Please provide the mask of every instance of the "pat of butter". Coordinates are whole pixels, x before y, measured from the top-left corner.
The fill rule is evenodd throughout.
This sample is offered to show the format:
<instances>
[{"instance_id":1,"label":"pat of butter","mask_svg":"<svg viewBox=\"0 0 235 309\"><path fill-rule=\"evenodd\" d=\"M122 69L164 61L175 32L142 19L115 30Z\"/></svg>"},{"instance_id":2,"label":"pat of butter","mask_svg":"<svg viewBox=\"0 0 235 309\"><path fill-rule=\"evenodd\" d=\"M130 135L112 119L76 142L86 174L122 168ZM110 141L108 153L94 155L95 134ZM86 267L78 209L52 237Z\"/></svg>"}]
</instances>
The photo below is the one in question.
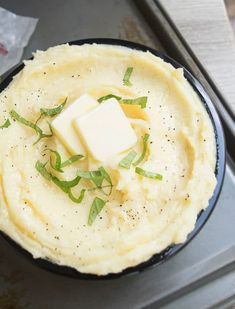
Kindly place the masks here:
<instances>
[{"instance_id":1,"label":"pat of butter","mask_svg":"<svg viewBox=\"0 0 235 309\"><path fill-rule=\"evenodd\" d=\"M77 118L74 122L75 127L78 133L82 138L90 153L97 161L105 161L107 158L124 151L135 145L137 141L137 136L132 128L128 119L125 115L117 100L112 98L106 101L85 115Z\"/></svg>"},{"instance_id":2,"label":"pat of butter","mask_svg":"<svg viewBox=\"0 0 235 309\"><path fill-rule=\"evenodd\" d=\"M87 94L84 94L78 99L68 107L53 120L51 124L54 132L61 141L69 151L72 154L79 154L86 155L86 152L73 127L72 123L75 118L83 115L99 105L95 99Z\"/></svg>"}]
</instances>

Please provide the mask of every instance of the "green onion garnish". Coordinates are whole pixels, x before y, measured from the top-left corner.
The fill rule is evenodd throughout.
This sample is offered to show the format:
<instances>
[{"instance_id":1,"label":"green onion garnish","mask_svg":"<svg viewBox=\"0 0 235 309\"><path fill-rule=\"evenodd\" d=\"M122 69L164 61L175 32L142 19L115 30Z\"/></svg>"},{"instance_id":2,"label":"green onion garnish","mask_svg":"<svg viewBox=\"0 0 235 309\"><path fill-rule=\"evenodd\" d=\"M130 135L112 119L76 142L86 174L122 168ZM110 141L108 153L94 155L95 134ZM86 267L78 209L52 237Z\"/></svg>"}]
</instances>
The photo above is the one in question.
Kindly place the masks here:
<instances>
[{"instance_id":1,"label":"green onion garnish","mask_svg":"<svg viewBox=\"0 0 235 309\"><path fill-rule=\"evenodd\" d=\"M100 103L111 98L114 98L118 100L120 104L135 105L139 105L142 109L145 108L146 108L147 102L147 96L140 97L133 99L122 99L121 97L111 94L109 94L105 96L99 98L98 101Z\"/></svg>"},{"instance_id":2,"label":"green onion garnish","mask_svg":"<svg viewBox=\"0 0 235 309\"><path fill-rule=\"evenodd\" d=\"M69 181L63 181L59 179L47 170L45 166L46 166L47 162L44 164L39 161L37 161L35 167L40 174L45 178L50 181L51 181L56 185L65 193L66 193L71 200L76 203L81 203L84 197L85 191L85 189L82 189L78 198L74 197L74 196L71 191L71 189L77 185L80 181L81 177L79 176L78 176L73 179Z\"/></svg>"},{"instance_id":3,"label":"green onion garnish","mask_svg":"<svg viewBox=\"0 0 235 309\"><path fill-rule=\"evenodd\" d=\"M50 157L50 164L53 169L59 172L63 173L62 167L63 168L70 165L75 162L83 158L85 156L81 155L76 155L72 156L67 160L63 162L62 161L61 155L56 151L51 149L45 149L45 151L49 150L50 151L52 155ZM53 161L53 157L54 155L54 159Z\"/></svg>"},{"instance_id":4,"label":"green onion garnish","mask_svg":"<svg viewBox=\"0 0 235 309\"><path fill-rule=\"evenodd\" d=\"M78 197L77 199L72 193L71 190L69 190L68 195L71 200L76 203L81 203L84 198L86 190L84 189L83 188L80 192L79 196Z\"/></svg>"},{"instance_id":5,"label":"green onion garnish","mask_svg":"<svg viewBox=\"0 0 235 309\"><path fill-rule=\"evenodd\" d=\"M37 161L35 165L36 170L45 178L50 181L51 179L52 181L52 176L47 170L45 167L47 163L48 162L44 163L44 164L39 161Z\"/></svg>"},{"instance_id":6,"label":"green onion garnish","mask_svg":"<svg viewBox=\"0 0 235 309\"><path fill-rule=\"evenodd\" d=\"M111 99L109 98L114 98L118 100L119 102L122 98L113 94L108 94L108 95L101 97L98 99L98 102L101 103L106 100Z\"/></svg>"},{"instance_id":7,"label":"green onion garnish","mask_svg":"<svg viewBox=\"0 0 235 309\"><path fill-rule=\"evenodd\" d=\"M137 154L136 151L133 150L119 162L119 166L127 169L130 169L131 165Z\"/></svg>"},{"instance_id":8,"label":"green onion garnish","mask_svg":"<svg viewBox=\"0 0 235 309\"><path fill-rule=\"evenodd\" d=\"M3 123L4 124L0 126L1 129L6 128L8 128L11 124L9 119L8 119Z\"/></svg>"},{"instance_id":9,"label":"green onion garnish","mask_svg":"<svg viewBox=\"0 0 235 309\"><path fill-rule=\"evenodd\" d=\"M75 162L85 157L82 155L73 155L75 156L71 156L68 160L64 161L61 165L61 168L63 168L70 165Z\"/></svg>"},{"instance_id":10,"label":"green onion garnish","mask_svg":"<svg viewBox=\"0 0 235 309\"><path fill-rule=\"evenodd\" d=\"M99 213L100 213L104 206L106 202L106 201L103 200L97 197L93 200L93 202L90 209L88 220L88 225L91 226Z\"/></svg>"},{"instance_id":11,"label":"green onion garnish","mask_svg":"<svg viewBox=\"0 0 235 309\"><path fill-rule=\"evenodd\" d=\"M142 109L146 108L147 102L147 97L145 96L141 97L139 97L135 99L123 99L119 102L122 104L135 105L139 105Z\"/></svg>"},{"instance_id":12,"label":"green onion garnish","mask_svg":"<svg viewBox=\"0 0 235 309\"><path fill-rule=\"evenodd\" d=\"M61 168L61 158L60 154L56 151L50 149L46 149L44 150L49 150L51 152L50 161L50 166L55 170L59 172L63 172L63 170ZM53 157L54 155L54 159L53 161Z\"/></svg>"},{"instance_id":13,"label":"green onion garnish","mask_svg":"<svg viewBox=\"0 0 235 309\"><path fill-rule=\"evenodd\" d=\"M95 187L87 189L87 191L92 191L99 190L103 188L109 188L113 186L110 185L106 185L99 187Z\"/></svg>"},{"instance_id":14,"label":"green onion garnish","mask_svg":"<svg viewBox=\"0 0 235 309\"><path fill-rule=\"evenodd\" d=\"M79 177L78 176L73 179L69 181L63 181L59 179L55 176L51 174L52 176L51 180L63 191L66 193L69 193L69 189L74 187L79 183L81 178Z\"/></svg>"},{"instance_id":15,"label":"green onion garnish","mask_svg":"<svg viewBox=\"0 0 235 309\"><path fill-rule=\"evenodd\" d=\"M113 187L112 182L112 181L109 175L103 167L101 167L97 170L99 170L101 174L101 176L103 179L104 180L110 185L110 191L108 195L110 195L112 191L112 185ZM103 185L103 182L102 183Z\"/></svg>"},{"instance_id":16,"label":"green onion garnish","mask_svg":"<svg viewBox=\"0 0 235 309\"><path fill-rule=\"evenodd\" d=\"M133 71L133 67L128 67L126 70L123 80L123 84L127 86L132 86L132 83L130 81L130 77Z\"/></svg>"},{"instance_id":17,"label":"green onion garnish","mask_svg":"<svg viewBox=\"0 0 235 309\"><path fill-rule=\"evenodd\" d=\"M136 167L135 170L136 173L142 176L149 178L158 180L162 180L163 178L164 177L160 174L147 171L139 167Z\"/></svg>"},{"instance_id":18,"label":"green onion garnish","mask_svg":"<svg viewBox=\"0 0 235 309\"><path fill-rule=\"evenodd\" d=\"M67 99L66 97L62 104L57 107L49 109L47 108L41 108L40 111L42 115L48 116L52 117L58 114L63 110L65 105L67 101Z\"/></svg>"},{"instance_id":19,"label":"green onion garnish","mask_svg":"<svg viewBox=\"0 0 235 309\"><path fill-rule=\"evenodd\" d=\"M142 153L139 158L138 158L136 162L133 163L134 166L136 166L141 162L142 162L146 154L147 148L147 142L149 138L149 134L145 134L143 138L143 149Z\"/></svg>"},{"instance_id":20,"label":"green onion garnish","mask_svg":"<svg viewBox=\"0 0 235 309\"><path fill-rule=\"evenodd\" d=\"M11 112L10 110L10 116L14 119L23 124L33 129L37 133L39 137L38 138L34 143L34 145L40 141L43 138L51 137L53 134L52 129L50 123L48 123L50 129L50 133L48 134L44 133L41 128L37 125L20 116L16 111L12 110Z\"/></svg>"},{"instance_id":21,"label":"green onion garnish","mask_svg":"<svg viewBox=\"0 0 235 309\"><path fill-rule=\"evenodd\" d=\"M39 120L40 120L42 116L47 116L52 117L60 113L61 113L61 112L64 108L64 107L67 102L67 98L66 97L62 104L57 107L49 109L50 108L40 108L40 113L41 113L39 117L36 122L36 124L37 124Z\"/></svg>"},{"instance_id":22,"label":"green onion garnish","mask_svg":"<svg viewBox=\"0 0 235 309\"><path fill-rule=\"evenodd\" d=\"M77 174L79 176L82 178L89 180L94 183L97 188L98 189L99 189L106 195L110 195L112 191L112 187L113 187L112 181L109 175L102 166L98 170L94 171L78 171ZM108 183L109 190L110 191L106 192L102 189L105 187L107 187L103 185L104 180L107 184Z\"/></svg>"}]
</instances>

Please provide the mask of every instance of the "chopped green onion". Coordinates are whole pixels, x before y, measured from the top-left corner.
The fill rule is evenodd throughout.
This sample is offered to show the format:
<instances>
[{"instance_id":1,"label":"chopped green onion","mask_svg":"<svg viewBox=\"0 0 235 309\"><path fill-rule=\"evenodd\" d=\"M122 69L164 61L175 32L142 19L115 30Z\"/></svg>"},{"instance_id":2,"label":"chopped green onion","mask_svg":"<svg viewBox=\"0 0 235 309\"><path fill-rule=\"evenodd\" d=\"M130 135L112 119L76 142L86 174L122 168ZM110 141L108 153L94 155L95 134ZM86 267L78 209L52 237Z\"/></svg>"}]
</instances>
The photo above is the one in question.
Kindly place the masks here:
<instances>
[{"instance_id":1,"label":"chopped green onion","mask_svg":"<svg viewBox=\"0 0 235 309\"><path fill-rule=\"evenodd\" d=\"M39 120L40 120L42 116L48 116L52 117L58 114L63 110L66 103L67 103L67 99L66 97L62 104L54 108L48 109L50 108L40 108L40 113L41 113L39 117L36 122L36 124L37 124Z\"/></svg>"},{"instance_id":2,"label":"chopped green onion","mask_svg":"<svg viewBox=\"0 0 235 309\"><path fill-rule=\"evenodd\" d=\"M136 173L142 176L149 178L158 180L162 180L163 178L164 177L160 174L147 171L139 167L136 167L135 170Z\"/></svg>"},{"instance_id":3,"label":"chopped green onion","mask_svg":"<svg viewBox=\"0 0 235 309\"><path fill-rule=\"evenodd\" d=\"M102 174L98 171L78 171L77 174L79 176L82 178L90 180L94 178L94 179L100 177L101 175Z\"/></svg>"},{"instance_id":4,"label":"chopped green onion","mask_svg":"<svg viewBox=\"0 0 235 309\"><path fill-rule=\"evenodd\" d=\"M88 191L92 191L99 190L102 188L109 188L113 186L110 185L106 185L102 186L98 188L97 187L89 188Z\"/></svg>"},{"instance_id":5,"label":"chopped green onion","mask_svg":"<svg viewBox=\"0 0 235 309\"><path fill-rule=\"evenodd\" d=\"M52 153L50 154L53 154L55 158L54 162L53 164L52 156L50 156L50 164L53 169L59 172L63 172L63 170L61 168L61 158L60 154L56 151L50 149L46 149L44 150L48 150Z\"/></svg>"},{"instance_id":6,"label":"chopped green onion","mask_svg":"<svg viewBox=\"0 0 235 309\"><path fill-rule=\"evenodd\" d=\"M103 178L104 181L105 179L106 181L110 186L110 190L108 194L109 195L110 195L112 191L112 188L113 184L112 186L112 181L109 175L105 170L103 167L100 167L98 170L100 171L101 175ZM101 187L101 191L105 194L105 193L102 189ZM102 186L103 182L102 180L102 184L101 184Z\"/></svg>"},{"instance_id":7,"label":"chopped green onion","mask_svg":"<svg viewBox=\"0 0 235 309\"><path fill-rule=\"evenodd\" d=\"M72 194L71 190L69 190L68 195L71 200L76 203L81 203L84 198L86 190L84 189L82 189L78 198L77 198Z\"/></svg>"},{"instance_id":8,"label":"chopped green onion","mask_svg":"<svg viewBox=\"0 0 235 309\"><path fill-rule=\"evenodd\" d=\"M135 99L123 99L119 102L122 104L135 105L139 105L142 109L145 108L146 108L147 102L147 97L145 96L141 97L139 97Z\"/></svg>"},{"instance_id":9,"label":"chopped green onion","mask_svg":"<svg viewBox=\"0 0 235 309\"><path fill-rule=\"evenodd\" d=\"M11 124L9 119L8 119L3 123L4 124L0 126L1 129L6 128L8 128Z\"/></svg>"},{"instance_id":10,"label":"chopped green onion","mask_svg":"<svg viewBox=\"0 0 235 309\"><path fill-rule=\"evenodd\" d=\"M143 149L142 153L136 162L133 163L134 166L136 166L141 162L142 162L146 154L147 148L147 142L149 138L149 134L145 134L143 138Z\"/></svg>"},{"instance_id":11,"label":"chopped green onion","mask_svg":"<svg viewBox=\"0 0 235 309\"><path fill-rule=\"evenodd\" d=\"M53 182L65 192L68 193L70 188L74 187L79 183L80 179L81 178L77 177L70 181L64 181L60 180L55 176L53 176L52 179Z\"/></svg>"},{"instance_id":12,"label":"chopped green onion","mask_svg":"<svg viewBox=\"0 0 235 309\"><path fill-rule=\"evenodd\" d=\"M127 169L130 169L131 165L137 154L136 151L133 150L119 162L119 166Z\"/></svg>"},{"instance_id":13,"label":"chopped green onion","mask_svg":"<svg viewBox=\"0 0 235 309\"><path fill-rule=\"evenodd\" d=\"M69 181L63 181L57 178L56 176L52 175L52 179L51 180L59 187L60 187L61 190L67 193L68 193L70 188L74 187L79 183L81 178L78 176L73 179Z\"/></svg>"},{"instance_id":14,"label":"chopped green onion","mask_svg":"<svg viewBox=\"0 0 235 309\"><path fill-rule=\"evenodd\" d=\"M10 110L10 116L14 119L23 124L33 129L37 133L39 137L38 138L34 144L34 145L39 142L42 138L51 137L53 134L52 129L50 123L48 123L50 130L51 133L48 134L44 133L40 127L30 121L27 120L19 115L16 111L12 110L11 112Z\"/></svg>"},{"instance_id":15,"label":"chopped green onion","mask_svg":"<svg viewBox=\"0 0 235 309\"><path fill-rule=\"evenodd\" d=\"M57 107L49 109L47 108L41 108L40 111L42 115L48 116L52 117L58 114L63 110L65 105L66 105L67 99L66 97L62 104Z\"/></svg>"},{"instance_id":16,"label":"chopped green onion","mask_svg":"<svg viewBox=\"0 0 235 309\"><path fill-rule=\"evenodd\" d=\"M103 200L97 197L93 200L93 202L90 209L88 220L88 225L91 226L96 218L103 208L106 202L106 201Z\"/></svg>"},{"instance_id":17,"label":"chopped green onion","mask_svg":"<svg viewBox=\"0 0 235 309\"><path fill-rule=\"evenodd\" d=\"M89 180L94 183L96 187L102 191L105 195L109 195L111 194L113 185L112 186L112 181L109 175L102 166L98 170L94 171L78 171L77 174L79 176L82 178ZM104 186L102 186L104 181L106 181L109 185L110 190L107 192L106 193L103 189Z\"/></svg>"},{"instance_id":18,"label":"chopped green onion","mask_svg":"<svg viewBox=\"0 0 235 309\"><path fill-rule=\"evenodd\" d=\"M75 162L85 157L82 155L73 155L75 156L71 156L68 160L64 161L61 165L61 168L63 168L70 165Z\"/></svg>"},{"instance_id":19,"label":"chopped green onion","mask_svg":"<svg viewBox=\"0 0 235 309\"><path fill-rule=\"evenodd\" d=\"M101 97L98 99L98 102L101 103L106 100L111 99L109 98L114 98L118 100L119 102L122 98L113 94L108 94L108 95Z\"/></svg>"},{"instance_id":20,"label":"chopped green onion","mask_svg":"<svg viewBox=\"0 0 235 309\"><path fill-rule=\"evenodd\" d=\"M81 178L81 177L78 176L73 179L69 181L63 181L59 179L48 171L45 166L46 166L47 162L44 164L39 161L37 161L35 167L38 172L45 178L50 181L51 181L56 185L64 192L65 192L72 201L76 203L81 203L82 199L83 200L86 189L82 189L78 198L77 198L72 194L71 189L72 188L76 186L79 182Z\"/></svg>"},{"instance_id":21,"label":"chopped green onion","mask_svg":"<svg viewBox=\"0 0 235 309\"><path fill-rule=\"evenodd\" d=\"M50 164L53 169L59 172L63 173L62 167L63 168L67 166L68 166L84 157L83 155L75 155L71 157L67 160L62 163L62 159L60 154L56 151L51 149L45 149L46 152L48 150L54 155L55 159L53 164L52 155L50 158Z\"/></svg>"},{"instance_id":22,"label":"chopped green onion","mask_svg":"<svg viewBox=\"0 0 235 309\"><path fill-rule=\"evenodd\" d=\"M126 70L123 80L123 84L127 86L132 86L132 83L130 81L130 77L133 71L133 67L128 67Z\"/></svg>"},{"instance_id":23,"label":"chopped green onion","mask_svg":"<svg viewBox=\"0 0 235 309\"><path fill-rule=\"evenodd\" d=\"M147 102L147 98L146 96L140 97L133 99L123 99L120 97L112 94L108 94L108 95L102 97L98 99L99 104L100 103L111 98L114 98L118 100L120 104L135 105L139 105L142 109L145 108L146 108Z\"/></svg>"},{"instance_id":24,"label":"chopped green onion","mask_svg":"<svg viewBox=\"0 0 235 309\"><path fill-rule=\"evenodd\" d=\"M81 177L78 176L76 177L72 180L68 181L64 181L60 180L55 176L49 172L48 171L45 166L46 166L47 162L45 163L44 164L39 161L37 161L35 167L40 174L45 178L48 180L52 181L65 192L67 193L69 188L75 187L79 182L81 178Z\"/></svg>"},{"instance_id":25,"label":"chopped green onion","mask_svg":"<svg viewBox=\"0 0 235 309\"><path fill-rule=\"evenodd\" d=\"M45 167L47 163L48 162L44 163L44 164L39 161L37 161L35 167L38 172L45 178L50 181L51 179L52 181L52 176L47 170Z\"/></svg>"}]
</instances>

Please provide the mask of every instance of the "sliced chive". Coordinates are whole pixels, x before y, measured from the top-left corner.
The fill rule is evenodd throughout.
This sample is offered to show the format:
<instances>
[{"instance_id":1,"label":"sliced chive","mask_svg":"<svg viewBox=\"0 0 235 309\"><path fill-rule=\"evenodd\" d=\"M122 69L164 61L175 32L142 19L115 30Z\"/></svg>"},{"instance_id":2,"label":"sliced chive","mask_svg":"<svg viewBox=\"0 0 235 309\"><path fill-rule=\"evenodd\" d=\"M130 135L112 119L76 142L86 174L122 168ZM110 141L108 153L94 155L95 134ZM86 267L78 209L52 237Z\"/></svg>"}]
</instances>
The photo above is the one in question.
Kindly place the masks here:
<instances>
[{"instance_id":1,"label":"sliced chive","mask_svg":"<svg viewBox=\"0 0 235 309\"><path fill-rule=\"evenodd\" d=\"M37 125L38 121L43 117L41 116L47 116L52 117L59 114L64 108L67 102L67 98L65 98L65 99L62 104L61 104L58 106L54 108L48 109L50 108L40 108L40 115L36 122Z\"/></svg>"},{"instance_id":2,"label":"sliced chive","mask_svg":"<svg viewBox=\"0 0 235 309\"><path fill-rule=\"evenodd\" d=\"M117 99L119 102L121 99L122 98L113 94L109 94L104 96L103 96L98 99L98 102L101 103L104 101L109 100L107 99L113 98Z\"/></svg>"},{"instance_id":3,"label":"sliced chive","mask_svg":"<svg viewBox=\"0 0 235 309\"><path fill-rule=\"evenodd\" d=\"M127 86L132 86L132 83L130 82L130 78L133 71L133 67L128 67L126 70L125 75L124 73L123 84Z\"/></svg>"},{"instance_id":4,"label":"sliced chive","mask_svg":"<svg viewBox=\"0 0 235 309\"><path fill-rule=\"evenodd\" d=\"M135 166L136 166L140 163L142 162L145 157L147 149L147 142L149 138L149 134L145 134L143 138L143 148L142 152L140 156L137 160L137 161L132 164Z\"/></svg>"},{"instance_id":5,"label":"sliced chive","mask_svg":"<svg viewBox=\"0 0 235 309\"><path fill-rule=\"evenodd\" d=\"M40 127L32 122L19 115L16 111L12 110L11 112L10 110L10 116L14 119L16 120L22 124L31 128L38 134L38 139L33 143L35 144L39 142L42 138L47 138L52 136L53 134L52 129L50 123L48 123L49 129L50 129L50 133L44 133Z\"/></svg>"},{"instance_id":6,"label":"sliced chive","mask_svg":"<svg viewBox=\"0 0 235 309\"><path fill-rule=\"evenodd\" d=\"M163 178L164 177L160 174L152 172L147 171L139 167L136 167L135 170L136 173L144 177L145 177L158 180L162 180Z\"/></svg>"},{"instance_id":7,"label":"sliced chive","mask_svg":"<svg viewBox=\"0 0 235 309\"><path fill-rule=\"evenodd\" d=\"M130 169L131 165L137 154L137 152L133 150L119 162L119 166L127 169Z\"/></svg>"},{"instance_id":8,"label":"sliced chive","mask_svg":"<svg viewBox=\"0 0 235 309\"><path fill-rule=\"evenodd\" d=\"M103 208L106 202L106 201L103 200L97 197L93 200L93 202L90 209L88 219L88 225L91 226L95 220L96 218Z\"/></svg>"},{"instance_id":9,"label":"sliced chive","mask_svg":"<svg viewBox=\"0 0 235 309\"><path fill-rule=\"evenodd\" d=\"M82 178L89 180L94 183L96 187L106 195L110 195L112 191L112 187L113 187L112 181L109 175L103 167L100 167L98 170L94 171L78 171L77 174L79 176ZM108 192L104 191L103 188L107 186L103 186L103 182L105 181L109 184L108 188L109 188Z\"/></svg>"},{"instance_id":10,"label":"sliced chive","mask_svg":"<svg viewBox=\"0 0 235 309\"><path fill-rule=\"evenodd\" d=\"M133 99L123 99L119 102L122 104L133 105L139 105L142 109L146 108L147 102L147 96L142 96L144 97L140 97Z\"/></svg>"},{"instance_id":11,"label":"sliced chive","mask_svg":"<svg viewBox=\"0 0 235 309\"><path fill-rule=\"evenodd\" d=\"M0 126L1 129L6 128L8 128L11 124L9 119L8 119L3 123L4 124Z\"/></svg>"},{"instance_id":12,"label":"sliced chive","mask_svg":"<svg viewBox=\"0 0 235 309\"><path fill-rule=\"evenodd\" d=\"M118 100L120 104L135 105L139 105L142 109L146 108L147 102L147 96L144 96L133 99L123 99L120 97L113 94L108 94L108 95L101 97L98 100L99 103L103 103L102 102L111 98L114 98Z\"/></svg>"},{"instance_id":13,"label":"sliced chive","mask_svg":"<svg viewBox=\"0 0 235 309\"><path fill-rule=\"evenodd\" d=\"M63 172L62 168L66 167L79 160L83 158L85 156L81 155L75 155L71 157L67 160L63 162L62 161L61 155L56 151L51 149L46 149L45 151L49 150L50 151L52 155L50 156L50 164L53 169L59 172L63 173ZM52 154L54 156L54 160L53 161Z\"/></svg>"},{"instance_id":14,"label":"sliced chive","mask_svg":"<svg viewBox=\"0 0 235 309\"><path fill-rule=\"evenodd\" d=\"M82 189L78 198L77 198L72 194L71 189L77 185L80 181L81 177L79 176L77 176L73 179L69 181L65 181L61 180L55 176L46 169L46 166L47 162L45 163L44 164L39 161L37 161L35 165L36 170L45 178L50 181L51 181L56 185L65 193L66 193L71 200L76 203L81 203L84 197L85 191L87 190L83 189Z\"/></svg>"}]
</instances>

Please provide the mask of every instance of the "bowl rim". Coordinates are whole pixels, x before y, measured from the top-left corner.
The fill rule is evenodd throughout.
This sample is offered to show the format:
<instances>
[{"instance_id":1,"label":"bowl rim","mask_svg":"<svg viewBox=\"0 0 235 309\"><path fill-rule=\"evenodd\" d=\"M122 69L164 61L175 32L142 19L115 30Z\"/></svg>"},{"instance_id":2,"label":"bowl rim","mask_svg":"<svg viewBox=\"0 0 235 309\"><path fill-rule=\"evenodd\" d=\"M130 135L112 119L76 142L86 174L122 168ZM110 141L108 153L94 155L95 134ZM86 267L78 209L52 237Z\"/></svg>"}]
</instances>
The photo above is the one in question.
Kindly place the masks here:
<instances>
[{"instance_id":1,"label":"bowl rim","mask_svg":"<svg viewBox=\"0 0 235 309\"><path fill-rule=\"evenodd\" d=\"M118 273L110 273L106 275L99 275L87 273L82 273L71 267L57 264L44 258L40 258L34 259L31 253L22 247L2 231L0 231L0 235L34 264L45 270L58 274L73 278L91 280L103 280L120 278L132 275L137 274L147 269L150 269L166 261L180 251L197 235L209 218L214 209L222 188L224 178L226 161L225 158L225 141L223 129L215 107L210 98L201 84L184 66L162 52L138 43L120 39L102 38L89 38L68 42L69 45L74 45L95 44L120 46L141 51L148 51L154 55L159 57L176 68L182 68L186 79L198 95L208 114L212 123L215 135L216 145L216 165L215 172L217 183L212 196L206 209L201 211L198 215L194 229L189 233L185 242L180 244L172 245L167 248L160 253L154 255L146 261L135 266L129 267ZM23 69L24 65L23 62L14 68L0 84L0 93L9 85L15 75Z\"/></svg>"}]
</instances>

